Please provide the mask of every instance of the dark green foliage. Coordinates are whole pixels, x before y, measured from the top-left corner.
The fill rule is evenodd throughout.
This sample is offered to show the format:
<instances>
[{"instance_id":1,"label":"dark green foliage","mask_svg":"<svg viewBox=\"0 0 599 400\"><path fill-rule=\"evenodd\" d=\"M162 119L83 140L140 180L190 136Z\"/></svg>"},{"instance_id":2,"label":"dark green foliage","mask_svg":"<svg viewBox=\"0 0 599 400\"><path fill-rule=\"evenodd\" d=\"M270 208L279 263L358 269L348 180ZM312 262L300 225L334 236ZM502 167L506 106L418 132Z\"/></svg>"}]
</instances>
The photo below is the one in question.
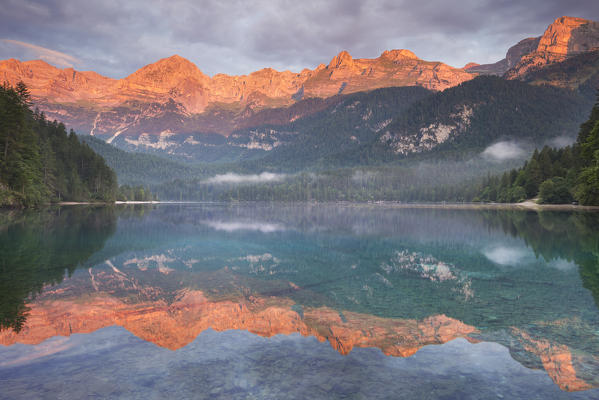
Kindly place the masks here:
<instances>
[{"instance_id":1,"label":"dark green foliage","mask_svg":"<svg viewBox=\"0 0 599 400\"><path fill-rule=\"evenodd\" d=\"M581 204L594 205L599 205L599 152L595 152L595 156L591 165L583 169L579 175L578 184L575 191L575 195Z\"/></svg>"},{"instance_id":2,"label":"dark green foliage","mask_svg":"<svg viewBox=\"0 0 599 400\"><path fill-rule=\"evenodd\" d=\"M117 201L152 201L157 200L157 197L151 192L149 188L140 185L136 186L122 185L119 189L117 196Z\"/></svg>"},{"instance_id":3,"label":"dark green foliage","mask_svg":"<svg viewBox=\"0 0 599 400\"><path fill-rule=\"evenodd\" d=\"M154 155L141 153L133 153L124 151L92 136L80 136L81 140L89 145L92 149L103 157L108 165L117 173L120 184L132 185L151 184L170 180L175 177L182 178L190 178L198 174L198 169L188 165L183 164Z\"/></svg>"},{"instance_id":4,"label":"dark green foliage","mask_svg":"<svg viewBox=\"0 0 599 400\"><path fill-rule=\"evenodd\" d=\"M94 151L85 144L81 143L73 131L67 134L65 126L60 123L47 121L44 115L30 110L29 95L26 87L21 83L14 89L7 86L0 87L0 205L18 205L31 206L50 201L113 201L116 195L117 185L116 175Z\"/></svg>"},{"instance_id":5,"label":"dark green foliage","mask_svg":"<svg viewBox=\"0 0 599 400\"><path fill-rule=\"evenodd\" d=\"M599 99L592 111L591 116L587 122L582 125L578 139L577 144L580 149L579 155L582 167L578 176L578 184L575 191L576 198L583 204L590 204L599 205Z\"/></svg>"},{"instance_id":6,"label":"dark green foliage","mask_svg":"<svg viewBox=\"0 0 599 400\"><path fill-rule=\"evenodd\" d=\"M546 180L540 185L539 194L539 202L545 204L559 204L570 203L573 199L572 193L570 193L566 179L561 177L554 177L554 178Z\"/></svg>"},{"instance_id":7,"label":"dark green foliage","mask_svg":"<svg viewBox=\"0 0 599 400\"><path fill-rule=\"evenodd\" d=\"M581 126L577 140L573 146L560 149L545 147L540 152L535 151L529 161L521 168L504 174L503 178L493 177L486 180L477 199L485 201L513 202L518 200L508 194L518 187L522 187L525 191L527 199L539 196L540 203L563 204L575 200L584 205L599 205L599 100L593 108L589 119Z\"/></svg>"}]
</instances>

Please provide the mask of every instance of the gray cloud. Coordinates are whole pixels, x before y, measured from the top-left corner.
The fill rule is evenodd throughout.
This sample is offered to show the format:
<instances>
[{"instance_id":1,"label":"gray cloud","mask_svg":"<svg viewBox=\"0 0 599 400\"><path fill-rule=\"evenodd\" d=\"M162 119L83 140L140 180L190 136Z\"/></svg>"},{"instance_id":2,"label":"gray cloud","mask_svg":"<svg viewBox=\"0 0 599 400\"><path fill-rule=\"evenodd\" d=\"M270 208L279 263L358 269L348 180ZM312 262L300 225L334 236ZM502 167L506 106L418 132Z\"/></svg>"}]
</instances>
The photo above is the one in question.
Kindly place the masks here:
<instances>
[{"instance_id":1,"label":"gray cloud","mask_svg":"<svg viewBox=\"0 0 599 400\"><path fill-rule=\"evenodd\" d=\"M561 135L563 136L558 136L552 139L548 142L548 145L552 147L561 148L571 145L576 141L576 137L575 136L567 135Z\"/></svg>"},{"instance_id":2,"label":"gray cloud","mask_svg":"<svg viewBox=\"0 0 599 400\"><path fill-rule=\"evenodd\" d=\"M28 43L15 40L6 39L2 39L3 44L0 45L5 48L8 46L10 51L10 47L15 46L18 48L11 51L22 52L25 54L30 54L32 58L40 59L59 67L73 67L75 63L80 63L80 60L67 54Z\"/></svg>"},{"instance_id":3,"label":"gray cloud","mask_svg":"<svg viewBox=\"0 0 599 400\"><path fill-rule=\"evenodd\" d=\"M263 172L259 174L253 174L245 175L233 173L227 173L213 176L201 182L203 183L208 184L255 184L271 182L277 182L283 180L288 176L286 174L282 174Z\"/></svg>"},{"instance_id":4,"label":"gray cloud","mask_svg":"<svg viewBox=\"0 0 599 400\"><path fill-rule=\"evenodd\" d=\"M348 50L355 57L376 57L384 50L394 48L408 48L424 59L442 61L459 67L470 61L482 63L497 61L503 57L507 49L524 37L537 36L557 17L567 15L596 19L599 14L599 3L594 0L531 0L527 1L489 0L436 1L420 2L404 0L335 0L327 1L259 0L251 2L236 0L172 0L168 2L156 0L105 1L49 0L4 0L0 17L0 38L19 41L69 55L77 59L73 64L78 69L95 70L105 75L117 78L123 77L144 65L176 53L189 59L210 75L220 72L235 74L247 73L267 66L298 71L305 67L312 68L321 63L326 63L341 50ZM29 60L34 55L21 46L0 46L0 59L13 57Z\"/></svg>"},{"instance_id":5,"label":"gray cloud","mask_svg":"<svg viewBox=\"0 0 599 400\"><path fill-rule=\"evenodd\" d=\"M486 158L493 161L502 161L520 158L522 158L526 155L526 151L522 147L516 143L512 141L501 141L503 142L498 142L489 146L483 151L482 155Z\"/></svg>"}]
</instances>

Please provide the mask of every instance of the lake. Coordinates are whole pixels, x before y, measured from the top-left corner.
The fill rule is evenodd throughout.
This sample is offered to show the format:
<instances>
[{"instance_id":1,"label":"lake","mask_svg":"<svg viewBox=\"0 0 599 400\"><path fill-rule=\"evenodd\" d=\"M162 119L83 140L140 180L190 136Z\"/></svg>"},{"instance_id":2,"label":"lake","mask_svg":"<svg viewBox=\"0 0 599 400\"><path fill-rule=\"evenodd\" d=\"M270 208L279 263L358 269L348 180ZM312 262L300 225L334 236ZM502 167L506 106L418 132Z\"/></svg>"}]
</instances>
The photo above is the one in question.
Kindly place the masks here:
<instances>
[{"instance_id":1,"label":"lake","mask_svg":"<svg viewBox=\"0 0 599 400\"><path fill-rule=\"evenodd\" d=\"M428 208L398 208L375 205L323 204L166 204L106 207L74 206L37 211L0 211L0 399L163 398L258 399L303 398L558 399L599 399L599 212Z\"/></svg>"}]
</instances>

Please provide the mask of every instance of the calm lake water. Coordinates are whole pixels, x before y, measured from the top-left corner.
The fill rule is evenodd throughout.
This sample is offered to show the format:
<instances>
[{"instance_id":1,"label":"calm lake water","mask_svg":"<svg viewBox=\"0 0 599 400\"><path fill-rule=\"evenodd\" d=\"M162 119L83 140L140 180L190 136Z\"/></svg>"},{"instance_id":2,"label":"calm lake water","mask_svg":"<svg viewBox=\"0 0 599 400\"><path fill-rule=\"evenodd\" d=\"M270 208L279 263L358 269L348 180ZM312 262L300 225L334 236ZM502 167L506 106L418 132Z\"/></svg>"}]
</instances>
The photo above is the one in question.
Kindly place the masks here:
<instances>
[{"instance_id":1,"label":"calm lake water","mask_svg":"<svg viewBox=\"0 0 599 400\"><path fill-rule=\"evenodd\" d=\"M599 214L587 212L554 212L391 208L383 206L322 205L201 205L176 205L97 207L78 206L35 212L0 211L0 399L163 398L281 399L292 398L569 399L599 399Z\"/></svg>"}]
</instances>

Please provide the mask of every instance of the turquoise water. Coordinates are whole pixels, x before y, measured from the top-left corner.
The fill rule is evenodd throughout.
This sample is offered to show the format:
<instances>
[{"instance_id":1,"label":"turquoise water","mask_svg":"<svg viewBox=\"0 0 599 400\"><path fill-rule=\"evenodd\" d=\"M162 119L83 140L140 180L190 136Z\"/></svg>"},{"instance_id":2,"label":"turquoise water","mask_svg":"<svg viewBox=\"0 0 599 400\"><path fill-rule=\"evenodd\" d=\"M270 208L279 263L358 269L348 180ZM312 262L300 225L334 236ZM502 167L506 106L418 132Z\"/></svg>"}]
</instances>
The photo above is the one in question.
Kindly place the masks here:
<instances>
[{"instance_id":1,"label":"turquoise water","mask_svg":"<svg viewBox=\"0 0 599 400\"><path fill-rule=\"evenodd\" d=\"M358 205L238 205L204 204L142 207L73 207L25 213L9 212L0 213L0 387L0 398L148 398L169 396L211 398L599 398L599 213L404 208Z\"/></svg>"}]
</instances>

